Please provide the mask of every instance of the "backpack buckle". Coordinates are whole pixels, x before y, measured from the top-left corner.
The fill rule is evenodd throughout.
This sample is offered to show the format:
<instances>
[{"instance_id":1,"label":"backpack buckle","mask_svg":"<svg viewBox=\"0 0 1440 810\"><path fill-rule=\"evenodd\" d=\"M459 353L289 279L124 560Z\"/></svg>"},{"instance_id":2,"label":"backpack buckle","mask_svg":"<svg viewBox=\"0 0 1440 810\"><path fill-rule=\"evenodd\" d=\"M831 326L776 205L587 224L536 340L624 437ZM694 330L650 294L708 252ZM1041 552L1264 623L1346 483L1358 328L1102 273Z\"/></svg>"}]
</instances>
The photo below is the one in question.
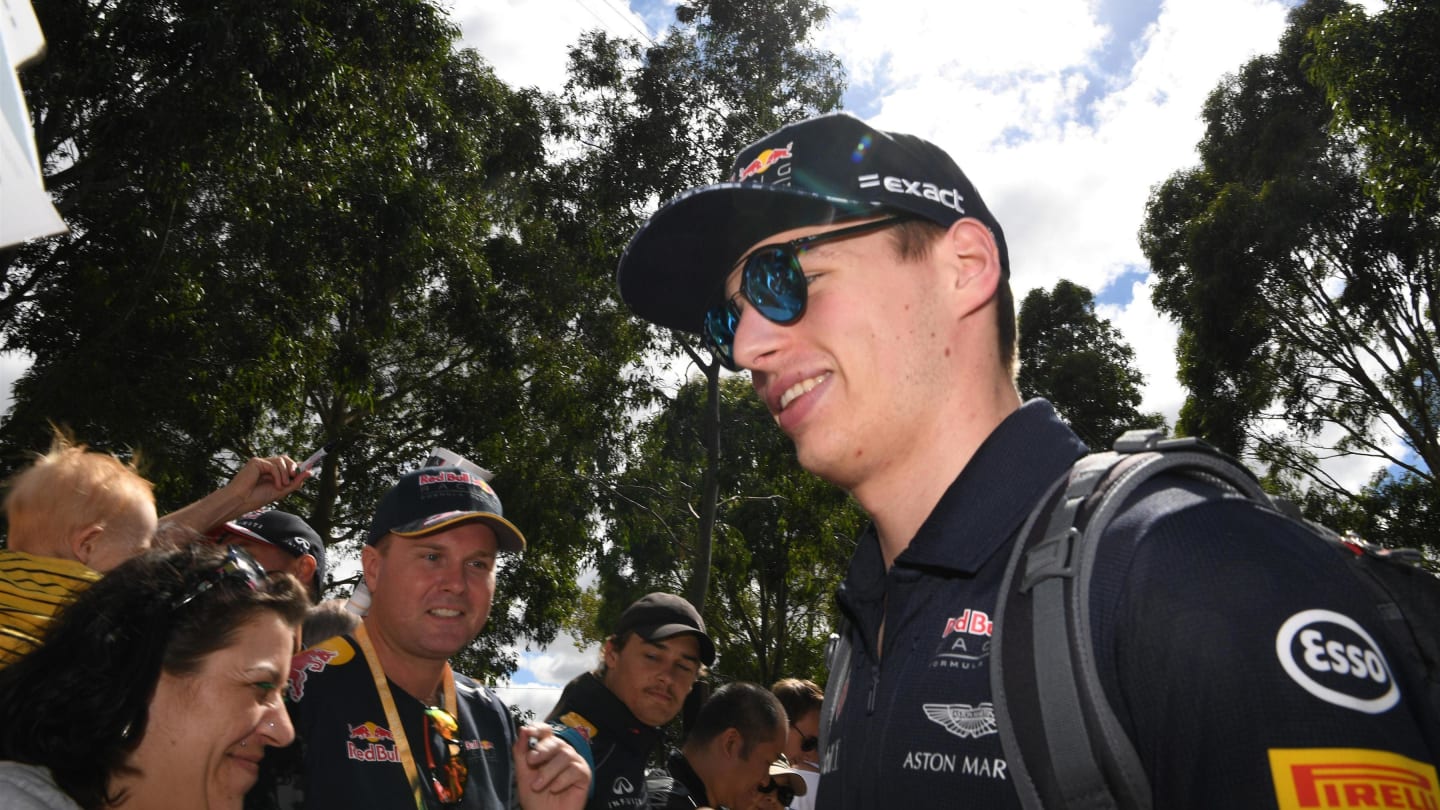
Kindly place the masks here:
<instances>
[{"instance_id":1,"label":"backpack buckle","mask_svg":"<svg viewBox=\"0 0 1440 810\"><path fill-rule=\"evenodd\" d=\"M1073 578L1076 572L1073 553L1080 535L1079 530L1070 525L1065 532L1053 537L1047 537L1026 554L1024 575L1021 582L1020 592L1027 593L1036 585L1043 581L1058 577Z\"/></svg>"}]
</instances>

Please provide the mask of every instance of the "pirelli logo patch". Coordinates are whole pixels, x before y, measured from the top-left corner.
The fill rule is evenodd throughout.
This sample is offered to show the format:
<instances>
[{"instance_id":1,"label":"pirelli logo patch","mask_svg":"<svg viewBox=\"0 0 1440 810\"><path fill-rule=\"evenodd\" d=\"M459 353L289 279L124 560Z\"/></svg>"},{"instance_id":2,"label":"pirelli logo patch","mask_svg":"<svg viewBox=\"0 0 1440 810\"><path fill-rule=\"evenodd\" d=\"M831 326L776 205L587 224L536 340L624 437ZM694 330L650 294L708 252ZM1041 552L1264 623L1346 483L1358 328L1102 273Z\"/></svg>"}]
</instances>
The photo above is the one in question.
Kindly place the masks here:
<instances>
[{"instance_id":1,"label":"pirelli logo patch","mask_svg":"<svg viewBox=\"0 0 1440 810\"><path fill-rule=\"evenodd\" d=\"M1367 749L1333 748L1269 749L1269 757L1279 810L1293 810L1371 808L1398 808L1422 810L1440 810L1440 793L1437 789L1437 774L1434 766L1390 752Z\"/></svg>"}]
</instances>

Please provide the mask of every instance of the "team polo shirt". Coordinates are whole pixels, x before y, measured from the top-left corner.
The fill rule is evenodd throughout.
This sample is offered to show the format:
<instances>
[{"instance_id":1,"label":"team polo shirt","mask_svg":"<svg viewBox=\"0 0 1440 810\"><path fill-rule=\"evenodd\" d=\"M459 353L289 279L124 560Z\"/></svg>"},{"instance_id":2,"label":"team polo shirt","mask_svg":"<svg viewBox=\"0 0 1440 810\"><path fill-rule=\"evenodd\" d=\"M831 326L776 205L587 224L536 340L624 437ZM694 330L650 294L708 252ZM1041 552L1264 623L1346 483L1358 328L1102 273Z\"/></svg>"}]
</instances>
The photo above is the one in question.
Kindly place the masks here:
<instances>
[{"instance_id":1,"label":"team polo shirt","mask_svg":"<svg viewBox=\"0 0 1440 810\"><path fill-rule=\"evenodd\" d=\"M667 758L667 770L652 771L648 779L649 802L652 810L689 810L714 807L709 800L705 784L679 749L672 749ZM714 810L743 810L743 808L728 808L722 805Z\"/></svg>"},{"instance_id":2,"label":"team polo shirt","mask_svg":"<svg viewBox=\"0 0 1440 810\"><path fill-rule=\"evenodd\" d=\"M77 561L35 555L6 549L0 551L0 667L9 665L39 645L51 621L59 609L71 603L80 592L99 579L101 575Z\"/></svg>"},{"instance_id":3,"label":"team polo shirt","mask_svg":"<svg viewBox=\"0 0 1440 810\"><path fill-rule=\"evenodd\" d=\"M565 728L589 741L594 760L593 791L586 805L587 810L628 810L647 807L645 772L651 756L663 739L660 729L642 724L629 709L594 673L586 672L578 676L566 685L557 704L546 719L562 733Z\"/></svg>"},{"instance_id":4,"label":"team polo shirt","mask_svg":"<svg viewBox=\"0 0 1440 810\"><path fill-rule=\"evenodd\" d=\"M1376 661L1397 660L1386 648L1375 607L1336 553L1302 529L1253 503L1163 481L1144 490L1106 533L1092 586L1097 664L1106 693L1135 744L1153 788L1154 806L1166 808L1440 807L1426 736L1430 729L1407 687ZM1020 807L1000 740L990 684L990 648L1000 584L1018 531L1037 501L1086 449L1043 400L1033 400L1011 415L989 436L888 571L873 526L863 534L837 597L852 625L854 655L823 764L817 808L927 807L937 803L980 808ZM883 651L875 646L884 620Z\"/></svg>"},{"instance_id":5,"label":"team polo shirt","mask_svg":"<svg viewBox=\"0 0 1440 810\"><path fill-rule=\"evenodd\" d=\"M300 652L293 658L286 701L296 733L296 742L285 749L269 749L260 780L247 798L246 808L303 808L307 810L354 810L358 808L415 808L415 800L384 708L362 650L351 636L333 638ZM516 738L515 722L506 706L496 695L464 675L454 675L460 739L469 779L461 803L442 806L431 792L426 774L423 714L426 706L392 683L390 689L425 790L427 805L435 810L506 810L517 805L511 749Z\"/></svg>"}]
</instances>

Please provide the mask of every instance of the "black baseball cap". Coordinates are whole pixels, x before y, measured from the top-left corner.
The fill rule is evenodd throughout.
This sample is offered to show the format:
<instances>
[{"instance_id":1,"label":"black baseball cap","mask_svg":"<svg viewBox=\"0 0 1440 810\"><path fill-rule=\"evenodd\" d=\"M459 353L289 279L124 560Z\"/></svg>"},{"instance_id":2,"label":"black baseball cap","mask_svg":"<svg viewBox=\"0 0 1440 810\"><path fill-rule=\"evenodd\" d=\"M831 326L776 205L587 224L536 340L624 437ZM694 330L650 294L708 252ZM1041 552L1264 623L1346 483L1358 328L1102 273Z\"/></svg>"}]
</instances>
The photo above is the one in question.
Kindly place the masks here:
<instances>
[{"instance_id":1,"label":"black baseball cap","mask_svg":"<svg viewBox=\"0 0 1440 810\"><path fill-rule=\"evenodd\" d=\"M406 474L383 496L378 506L367 537L367 544L374 545L389 533L411 538L427 536L468 522L481 522L491 527L496 534L499 551L523 552L526 542L520 530L504 518L500 498L479 474L454 466L422 468Z\"/></svg>"},{"instance_id":2,"label":"black baseball cap","mask_svg":"<svg viewBox=\"0 0 1440 810\"><path fill-rule=\"evenodd\" d=\"M706 666L712 665L715 657L714 644L706 634L703 620L693 605L683 598L672 594L662 593L651 593L632 603L621 615L614 632L617 637L633 631L639 637L648 641L659 641L686 633L695 635L699 642L699 657Z\"/></svg>"},{"instance_id":3,"label":"black baseball cap","mask_svg":"<svg viewBox=\"0 0 1440 810\"><path fill-rule=\"evenodd\" d=\"M738 155L726 182L688 190L659 209L633 237L621 259L617 274L621 298L639 316L662 326L699 334L706 311L721 301L724 281L746 249L768 236L795 228L829 224L838 220L890 212L909 213L946 227L965 216L982 221L995 237L1005 278L1009 275L1008 251L1001 227L966 176L944 150L916 136L878 131L848 113L833 113L790 124L748 146Z\"/></svg>"},{"instance_id":4,"label":"black baseball cap","mask_svg":"<svg viewBox=\"0 0 1440 810\"><path fill-rule=\"evenodd\" d=\"M280 548L297 558L307 554L315 558L316 564L314 584L318 592L323 587L325 571L325 546L317 532L299 516L278 510L255 510L224 524L224 531Z\"/></svg>"}]
</instances>

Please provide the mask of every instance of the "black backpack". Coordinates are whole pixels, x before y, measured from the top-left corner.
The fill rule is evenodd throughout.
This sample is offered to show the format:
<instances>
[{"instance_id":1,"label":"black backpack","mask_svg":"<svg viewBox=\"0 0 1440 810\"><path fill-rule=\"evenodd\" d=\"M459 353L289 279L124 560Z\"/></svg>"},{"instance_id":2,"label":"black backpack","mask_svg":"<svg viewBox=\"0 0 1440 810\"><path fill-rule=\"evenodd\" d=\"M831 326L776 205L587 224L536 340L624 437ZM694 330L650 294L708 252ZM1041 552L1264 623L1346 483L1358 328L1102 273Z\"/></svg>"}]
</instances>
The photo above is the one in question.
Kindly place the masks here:
<instances>
[{"instance_id":1,"label":"black backpack","mask_svg":"<svg viewBox=\"0 0 1440 810\"><path fill-rule=\"evenodd\" d=\"M1106 698L1095 663L1089 613L1089 585L1100 537L1138 489L1159 474L1194 477L1223 492L1244 496L1304 524L1318 539L1349 559L1352 570L1379 604L1397 667L1411 674L1413 684L1423 684L1431 717L1440 717L1440 580L1421 567L1417 551L1381 549L1301 520L1295 508L1269 498L1250 471L1199 439L1164 439L1163 430L1134 430L1119 437L1112 451L1082 457L1045 495L1023 525L1006 569L991 645L992 698L1008 768L1026 809L1147 810L1152 806L1150 786L1137 753ZM826 653L832 676L821 715L821 752L826 751L836 698L842 690L852 654L844 621ZM1049 778L1037 780L1031 775L1035 763L1043 763ZM1045 729L1023 742L1015 729Z\"/></svg>"}]
</instances>

